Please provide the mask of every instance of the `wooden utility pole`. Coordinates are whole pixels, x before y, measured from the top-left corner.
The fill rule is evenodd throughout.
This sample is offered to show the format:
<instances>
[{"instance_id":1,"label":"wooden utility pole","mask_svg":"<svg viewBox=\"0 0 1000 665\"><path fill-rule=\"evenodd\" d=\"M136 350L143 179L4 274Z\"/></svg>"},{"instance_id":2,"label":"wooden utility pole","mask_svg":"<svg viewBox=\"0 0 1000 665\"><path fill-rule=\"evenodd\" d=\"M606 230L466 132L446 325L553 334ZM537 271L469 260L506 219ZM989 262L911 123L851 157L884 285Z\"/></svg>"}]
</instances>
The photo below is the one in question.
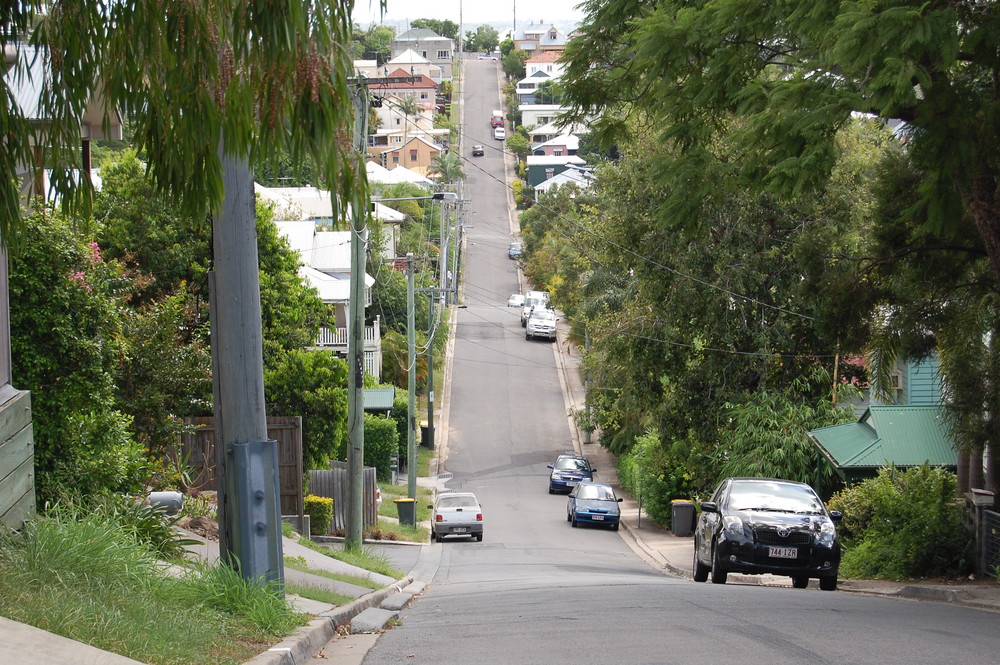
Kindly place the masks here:
<instances>
[{"instance_id":1,"label":"wooden utility pole","mask_svg":"<svg viewBox=\"0 0 1000 665\"><path fill-rule=\"evenodd\" d=\"M416 386L415 316L413 253L407 253L407 317L408 381L407 444L408 498L416 499L417 453L415 432L416 412L415 400Z\"/></svg>"}]
</instances>

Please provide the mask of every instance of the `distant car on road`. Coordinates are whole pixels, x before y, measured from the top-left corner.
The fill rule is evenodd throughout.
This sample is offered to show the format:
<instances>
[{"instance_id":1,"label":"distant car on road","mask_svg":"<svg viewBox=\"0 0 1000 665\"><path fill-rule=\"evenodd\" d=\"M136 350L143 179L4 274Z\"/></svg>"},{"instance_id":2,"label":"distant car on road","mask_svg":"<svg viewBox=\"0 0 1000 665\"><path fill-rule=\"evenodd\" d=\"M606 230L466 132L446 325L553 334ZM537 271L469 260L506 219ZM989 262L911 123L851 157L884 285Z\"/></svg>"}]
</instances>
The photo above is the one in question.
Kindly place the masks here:
<instances>
[{"instance_id":1,"label":"distant car on road","mask_svg":"<svg viewBox=\"0 0 1000 665\"><path fill-rule=\"evenodd\" d=\"M558 319L553 310L535 307L527 320L526 326L525 339L530 340L537 338L543 338L553 341L556 339L556 323Z\"/></svg>"},{"instance_id":2,"label":"distant car on road","mask_svg":"<svg viewBox=\"0 0 1000 665\"><path fill-rule=\"evenodd\" d=\"M507 307L519 307L523 306L524 301L525 297L523 294L515 293L510 296L507 301Z\"/></svg>"},{"instance_id":3,"label":"distant car on road","mask_svg":"<svg viewBox=\"0 0 1000 665\"><path fill-rule=\"evenodd\" d=\"M567 519L573 527L577 527L580 523L585 523L608 526L612 529L618 531L620 524L620 508L618 504L623 500L616 496L612 487L608 484L583 481L573 488L567 500Z\"/></svg>"},{"instance_id":4,"label":"distant car on road","mask_svg":"<svg viewBox=\"0 0 1000 665\"><path fill-rule=\"evenodd\" d=\"M587 458L570 454L564 454L558 456L554 463L547 466L551 470L549 478L549 493L562 492L569 492L582 481L592 481L597 469L593 467Z\"/></svg>"},{"instance_id":5,"label":"distant car on road","mask_svg":"<svg viewBox=\"0 0 1000 665\"><path fill-rule=\"evenodd\" d=\"M485 54L481 53L482 54L478 54L477 59L480 60L493 61L497 61L497 57L489 54Z\"/></svg>"},{"instance_id":6,"label":"distant car on road","mask_svg":"<svg viewBox=\"0 0 1000 665\"><path fill-rule=\"evenodd\" d=\"M484 528L482 507L473 493L447 493L439 496L434 504L428 507L432 509L432 526L431 537L441 542L446 535L468 535L478 541L483 541Z\"/></svg>"},{"instance_id":7,"label":"distant car on road","mask_svg":"<svg viewBox=\"0 0 1000 665\"><path fill-rule=\"evenodd\" d=\"M511 259L516 259L520 258L522 254L523 246L521 242L510 242L508 249L508 257Z\"/></svg>"},{"instance_id":8,"label":"distant car on road","mask_svg":"<svg viewBox=\"0 0 1000 665\"><path fill-rule=\"evenodd\" d=\"M503 126L494 128L494 139L499 140L505 140L506 136L505 128Z\"/></svg>"},{"instance_id":9,"label":"distant car on road","mask_svg":"<svg viewBox=\"0 0 1000 665\"><path fill-rule=\"evenodd\" d=\"M725 584L729 572L791 576L794 588L805 588L810 578L818 578L821 590L836 590L841 550L834 525L840 518L840 512L829 512L815 491L807 484L785 480L762 478L726 478L717 488L709 500L701 503L701 512L694 535L693 580L704 583L710 576L714 584Z\"/></svg>"},{"instance_id":10,"label":"distant car on road","mask_svg":"<svg viewBox=\"0 0 1000 665\"><path fill-rule=\"evenodd\" d=\"M472 156L484 156L484 149L483 145L475 144L472 148Z\"/></svg>"}]
</instances>

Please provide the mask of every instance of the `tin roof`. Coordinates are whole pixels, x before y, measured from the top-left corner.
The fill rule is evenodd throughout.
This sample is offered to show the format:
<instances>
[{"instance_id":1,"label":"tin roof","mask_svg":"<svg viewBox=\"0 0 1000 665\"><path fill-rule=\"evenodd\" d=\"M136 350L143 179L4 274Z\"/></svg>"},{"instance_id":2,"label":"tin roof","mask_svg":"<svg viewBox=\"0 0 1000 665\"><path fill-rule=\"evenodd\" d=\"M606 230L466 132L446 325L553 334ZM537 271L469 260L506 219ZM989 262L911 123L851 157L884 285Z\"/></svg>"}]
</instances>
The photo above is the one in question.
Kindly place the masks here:
<instances>
[{"instance_id":1,"label":"tin roof","mask_svg":"<svg viewBox=\"0 0 1000 665\"><path fill-rule=\"evenodd\" d=\"M853 469L873 469L888 465L903 467L917 466L927 463L934 466L957 466L957 454L944 421L944 408L939 406L915 406L871 405L857 422L816 429L809 432L809 436L822 452L838 470Z\"/></svg>"}]
</instances>

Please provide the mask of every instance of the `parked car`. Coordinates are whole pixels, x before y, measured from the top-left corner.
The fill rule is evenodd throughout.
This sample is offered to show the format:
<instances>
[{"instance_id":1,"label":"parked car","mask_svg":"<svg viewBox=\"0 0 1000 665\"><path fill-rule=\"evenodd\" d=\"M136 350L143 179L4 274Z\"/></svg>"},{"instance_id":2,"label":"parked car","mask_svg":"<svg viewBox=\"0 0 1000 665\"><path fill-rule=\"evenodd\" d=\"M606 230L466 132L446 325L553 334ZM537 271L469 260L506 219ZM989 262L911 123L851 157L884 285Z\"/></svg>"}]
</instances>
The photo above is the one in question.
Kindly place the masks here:
<instances>
[{"instance_id":1,"label":"parked car","mask_svg":"<svg viewBox=\"0 0 1000 665\"><path fill-rule=\"evenodd\" d=\"M553 310L535 307L527 320L526 326L525 339L530 340L538 337L548 339L552 341L556 340L556 323L558 319Z\"/></svg>"},{"instance_id":2,"label":"parked car","mask_svg":"<svg viewBox=\"0 0 1000 665\"><path fill-rule=\"evenodd\" d=\"M484 156L484 149L483 145L475 144L472 148L472 156Z\"/></svg>"},{"instance_id":3,"label":"parked car","mask_svg":"<svg viewBox=\"0 0 1000 665\"><path fill-rule=\"evenodd\" d=\"M605 525L617 531L620 525L620 508L618 504L623 500L616 496L612 487L608 484L583 481L573 488L567 500L567 514L566 518L575 528L581 523Z\"/></svg>"},{"instance_id":4,"label":"parked car","mask_svg":"<svg viewBox=\"0 0 1000 665\"><path fill-rule=\"evenodd\" d=\"M520 258L522 254L523 246L521 242L515 242L510 242L508 249L508 257L511 259L516 259Z\"/></svg>"},{"instance_id":5,"label":"parked car","mask_svg":"<svg viewBox=\"0 0 1000 665\"><path fill-rule=\"evenodd\" d=\"M480 53L477 57L478 60L494 61L495 62L497 61L497 57L490 54Z\"/></svg>"},{"instance_id":6,"label":"parked car","mask_svg":"<svg viewBox=\"0 0 1000 665\"><path fill-rule=\"evenodd\" d=\"M820 589L836 590L841 550L835 527L841 516L837 511L829 512L815 491L807 484L785 480L761 478L727 478L717 487L710 500L701 503L701 513L694 534L693 579L702 583L711 576L712 583L725 584L729 572L791 576L794 588L805 588L810 578L818 578Z\"/></svg>"},{"instance_id":7,"label":"parked car","mask_svg":"<svg viewBox=\"0 0 1000 665\"><path fill-rule=\"evenodd\" d=\"M522 307L525 299L525 297L523 294L515 293L510 296L507 301L507 307Z\"/></svg>"},{"instance_id":8,"label":"parked car","mask_svg":"<svg viewBox=\"0 0 1000 665\"><path fill-rule=\"evenodd\" d=\"M547 308L548 298L537 295L542 292L534 292L530 291L525 294L525 299L522 305L521 318L521 323L522 327L526 327L527 321L530 316L533 309L537 307L540 309Z\"/></svg>"},{"instance_id":9,"label":"parked car","mask_svg":"<svg viewBox=\"0 0 1000 665\"><path fill-rule=\"evenodd\" d=\"M446 493L439 496L434 504L428 507L432 509L432 523L431 538L442 542L444 537L450 535L468 535L478 541L482 541L484 532L483 516L482 507L473 493Z\"/></svg>"},{"instance_id":10,"label":"parked car","mask_svg":"<svg viewBox=\"0 0 1000 665\"><path fill-rule=\"evenodd\" d=\"M493 134L495 140L505 140L506 136L505 128L501 126L502 127L495 127Z\"/></svg>"},{"instance_id":11,"label":"parked car","mask_svg":"<svg viewBox=\"0 0 1000 665\"><path fill-rule=\"evenodd\" d=\"M592 481L597 469L593 467L587 458L571 454L564 454L558 456L554 463L547 466L551 471L549 477L549 493L562 492L569 492L582 481Z\"/></svg>"}]
</instances>

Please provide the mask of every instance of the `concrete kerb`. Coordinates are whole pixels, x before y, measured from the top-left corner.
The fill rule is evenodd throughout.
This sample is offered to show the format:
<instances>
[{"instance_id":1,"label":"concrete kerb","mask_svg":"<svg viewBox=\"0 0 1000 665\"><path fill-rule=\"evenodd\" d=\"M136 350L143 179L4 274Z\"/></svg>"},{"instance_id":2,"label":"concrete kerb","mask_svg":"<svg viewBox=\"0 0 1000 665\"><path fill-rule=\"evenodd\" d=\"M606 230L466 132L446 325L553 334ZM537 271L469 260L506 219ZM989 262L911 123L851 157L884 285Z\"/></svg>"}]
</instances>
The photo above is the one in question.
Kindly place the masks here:
<instances>
[{"instance_id":1,"label":"concrete kerb","mask_svg":"<svg viewBox=\"0 0 1000 665\"><path fill-rule=\"evenodd\" d=\"M319 615L295 633L252 659L243 665L294 665L308 661L324 647L337 633L337 626L349 625L353 618L369 607L377 607L386 597L399 592L414 581L411 577L407 576L384 588L357 599L346 605L336 607Z\"/></svg>"}]
</instances>

